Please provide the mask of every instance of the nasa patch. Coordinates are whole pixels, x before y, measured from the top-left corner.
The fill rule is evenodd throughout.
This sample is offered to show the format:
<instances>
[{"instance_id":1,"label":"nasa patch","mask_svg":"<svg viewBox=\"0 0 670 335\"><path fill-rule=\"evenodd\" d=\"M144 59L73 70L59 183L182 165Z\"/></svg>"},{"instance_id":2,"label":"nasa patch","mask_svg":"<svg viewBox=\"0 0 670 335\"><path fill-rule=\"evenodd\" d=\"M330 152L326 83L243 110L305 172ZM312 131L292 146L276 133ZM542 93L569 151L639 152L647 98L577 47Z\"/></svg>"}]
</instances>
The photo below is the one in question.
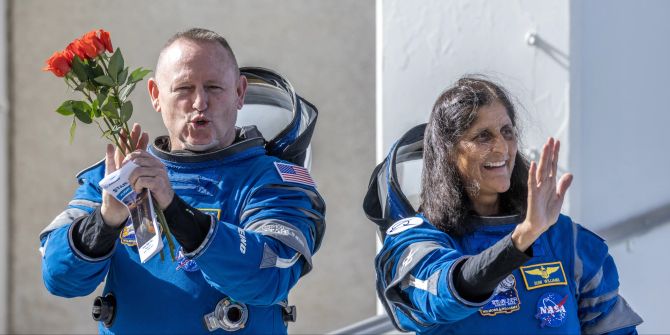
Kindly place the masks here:
<instances>
[{"instance_id":1,"label":"nasa patch","mask_svg":"<svg viewBox=\"0 0 670 335\"><path fill-rule=\"evenodd\" d=\"M565 296L553 292L549 292L542 295L537 302L537 311L535 318L540 320L540 328L549 327L556 328L561 326L565 321L567 317L567 312L565 306L568 298L568 294L564 295Z\"/></svg>"},{"instance_id":2,"label":"nasa patch","mask_svg":"<svg viewBox=\"0 0 670 335\"><path fill-rule=\"evenodd\" d=\"M176 270L183 270L187 272L191 272L198 271L199 267L195 260L189 259L188 259L184 256L183 249L184 248L180 247L177 253L176 258L177 265Z\"/></svg>"},{"instance_id":3,"label":"nasa patch","mask_svg":"<svg viewBox=\"0 0 670 335\"><path fill-rule=\"evenodd\" d=\"M409 218L403 219L394 223L391 227L387 229L387 235L394 235L404 231L420 225L423 223L423 219L416 217Z\"/></svg>"}]
</instances>

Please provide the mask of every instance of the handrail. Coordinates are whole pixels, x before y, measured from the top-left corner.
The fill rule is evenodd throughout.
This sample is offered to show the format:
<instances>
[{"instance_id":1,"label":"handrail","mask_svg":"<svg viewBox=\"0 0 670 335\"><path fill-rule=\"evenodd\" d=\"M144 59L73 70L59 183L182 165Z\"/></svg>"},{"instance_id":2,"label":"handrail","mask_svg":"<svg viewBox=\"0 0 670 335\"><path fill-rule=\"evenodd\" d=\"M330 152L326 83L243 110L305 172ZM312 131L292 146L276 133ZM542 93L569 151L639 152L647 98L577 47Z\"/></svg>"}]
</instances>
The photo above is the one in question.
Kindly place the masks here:
<instances>
[{"instance_id":1,"label":"handrail","mask_svg":"<svg viewBox=\"0 0 670 335\"><path fill-rule=\"evenodd\" d=\"M670 203L661 206L644 212L644 213L633 216L615 223L604 229L596 230L596 233L607 240L608 244L612 245L633 237L642 235L657 227L670 222Z\"/></svg>"}]
</instances>

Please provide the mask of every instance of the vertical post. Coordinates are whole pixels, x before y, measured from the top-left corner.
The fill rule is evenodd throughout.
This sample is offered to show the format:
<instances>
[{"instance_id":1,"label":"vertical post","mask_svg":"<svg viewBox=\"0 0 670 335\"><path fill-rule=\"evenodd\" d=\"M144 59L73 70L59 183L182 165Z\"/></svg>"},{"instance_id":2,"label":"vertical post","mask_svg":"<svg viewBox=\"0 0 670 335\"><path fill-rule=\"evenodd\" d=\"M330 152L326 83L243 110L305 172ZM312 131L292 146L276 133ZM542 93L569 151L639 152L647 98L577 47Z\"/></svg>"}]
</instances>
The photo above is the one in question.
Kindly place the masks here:
<instances>
[{"instance_id":1,"label":"vertical post","mask_svg":"<svg viewBox=\"0 0 670 335\"><path fill-rule=\"evenodd\" d=\"M385 156L384 148L385 148L383 128L383 82L382 78L383 72L383 19L382 4L383 0L375 0L375 19L376 23L375 30L375 97L376 113L375 117L376 139L376 163L381 162ZM384 307L378 299L375 293L375 298L377 302L377 315L385 314ZM382 245L376 235L372 237L376 240L376 252L380 250Z\"/></svg>"},{"instance_id":2,"label":"vertical post","mask_svg":"<svg viewBox=\"0 0 670 335\"><path fill-rule=\"evenodd\" d=\"M0 0L0 254L4 258L0 260L0 333L7 333L9 330L9 322L8 318L10 301L9 296L9 255L11 254L8 236L10 232L9 225L9 192L10 186L8 182L10 153L8 128L9 117L8 80L9 76L8 65L8 12L6 0Z\"/></svg>"}]
</instances>

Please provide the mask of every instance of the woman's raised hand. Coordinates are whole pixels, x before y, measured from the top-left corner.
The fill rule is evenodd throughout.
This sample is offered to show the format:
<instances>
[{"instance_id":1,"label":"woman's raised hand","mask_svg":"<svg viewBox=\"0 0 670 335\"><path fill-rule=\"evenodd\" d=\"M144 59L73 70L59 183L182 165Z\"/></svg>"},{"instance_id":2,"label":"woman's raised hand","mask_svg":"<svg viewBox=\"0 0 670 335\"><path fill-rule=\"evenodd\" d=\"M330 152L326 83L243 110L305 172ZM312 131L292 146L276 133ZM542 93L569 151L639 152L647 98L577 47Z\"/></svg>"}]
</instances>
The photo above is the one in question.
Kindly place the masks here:
<instances>
[{"instance_id":1,"label":"woman's raised hand","mask_svg":"<svg viewBox=\"0 0 670 335\"><path fill-rule=\"evenodd\" d=\"M562 176L557 184L558 157L560 148L560 141L550 137L543 147L539 163L531 162L529 170L528 185L528 201L526 217L525 221L516 228L512 235L512 239L515 245L519 250L524 251L543 233L547 230L557 221L563 202L566 193L573 179L573 175L568 173Z\"/></svg>"}]
</instances>

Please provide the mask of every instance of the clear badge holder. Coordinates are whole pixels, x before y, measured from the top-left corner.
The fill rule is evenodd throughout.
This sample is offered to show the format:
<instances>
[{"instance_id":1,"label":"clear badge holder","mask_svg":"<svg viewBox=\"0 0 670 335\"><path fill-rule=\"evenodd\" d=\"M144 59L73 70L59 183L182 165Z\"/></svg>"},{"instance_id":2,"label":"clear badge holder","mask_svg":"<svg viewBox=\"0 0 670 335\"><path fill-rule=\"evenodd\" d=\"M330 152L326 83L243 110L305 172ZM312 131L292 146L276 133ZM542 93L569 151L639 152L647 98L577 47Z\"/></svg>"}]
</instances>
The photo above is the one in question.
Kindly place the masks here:
<instances>
[{"instance_id":1,"label":"clear badge holder","mask_svg":"<svg viewBox=\"0 0 670 335\"><path fill-rule=\"evenodd\" d=\"M155 215L151 193L146 189L138 195L132 188L129 182L129 177L133 170L139 166L131 161L125 164L118 170L106 176L98 183L102 188L113 196L127 207L130 214L129 220L131 220L135 234L140 261L144 263L159 252L163 247L160 225Z\"/></svg>"}]
</instances>

